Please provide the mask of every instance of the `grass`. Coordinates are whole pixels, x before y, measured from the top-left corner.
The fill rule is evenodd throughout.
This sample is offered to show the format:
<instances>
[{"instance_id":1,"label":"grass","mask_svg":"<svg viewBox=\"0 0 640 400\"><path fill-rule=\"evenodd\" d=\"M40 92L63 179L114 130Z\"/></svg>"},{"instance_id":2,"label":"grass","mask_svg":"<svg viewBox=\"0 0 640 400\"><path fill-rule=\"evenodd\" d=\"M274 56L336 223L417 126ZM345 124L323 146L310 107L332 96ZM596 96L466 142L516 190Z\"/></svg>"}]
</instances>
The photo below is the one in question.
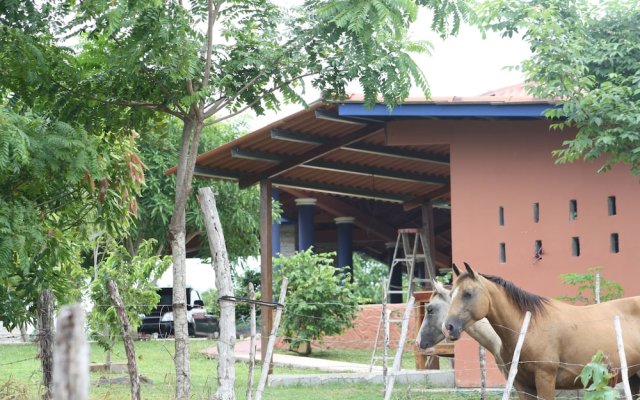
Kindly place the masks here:
<instances>
[{"instance_id":1,"label":"grass","mask_svg":"<svg viewBox=\"0 0 640 400\"><path fill-rule=\"evenodd\" d=\"M0 345L0 399L27 400L39 399L41 388L41 376L39 363L36 358L38 348L32 344ZM153 384L142 384L142 399L173 400L175 376L173 361L174 341L155 340L135 342L140 374L151 379ZM338 397L342 400L378 400L382 397L383 385L361 384L338 385L271 387L266 388L263 398L267 400L331 399ZM204 349L216 346L215 341L205 340L190 340L190 359L192 399L208 399L215 391L217 362L208 358L200 352ZM370 352L366 350L319 350L312 352L312 357L368 363L370 359ZM90 399L125 399L130 398L129 386L121 384L98 386L91 384L90 389ZM420 393L402 385L396 387L394 399L400 400L411 399L432 399L437 400L470 398L460 395L445 394L439 395ZM236 363L236 395L239 400L245 399L248 370L248 366L243 363ZM95 344L91 344L90 358L91 362L104 362L103 350ZM126 361L122 345L112 351L112 362ZM276 367L274 374L310 373L308 370L298 370ZM92 382L106 374L102 373L92 373L90 378ZM406 358L413 369L413 357L408 354ZM257 384L259 373L257 369L254 380Z\"/></svg>"}]
</instances>

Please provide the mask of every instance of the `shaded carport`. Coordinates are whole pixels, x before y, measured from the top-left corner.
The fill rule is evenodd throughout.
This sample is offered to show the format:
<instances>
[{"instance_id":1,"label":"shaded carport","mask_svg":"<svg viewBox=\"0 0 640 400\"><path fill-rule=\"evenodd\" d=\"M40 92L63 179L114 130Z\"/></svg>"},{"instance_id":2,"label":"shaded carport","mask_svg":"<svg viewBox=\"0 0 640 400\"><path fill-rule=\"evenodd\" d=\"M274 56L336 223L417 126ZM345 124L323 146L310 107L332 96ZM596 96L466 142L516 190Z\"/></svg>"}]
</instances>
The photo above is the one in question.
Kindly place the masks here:
<instances>
[{"instance_id":1,"label":"shaded carport","mask_svg":"<svg viewBox=\"0 0 640 400\"><path fill-rule=\"evenodd\" d=\"M353 250L364 252L381 261L389 261L389 243L394 243L399 228L426 228L436 268L448 268L451 264L451 214L449 148L447 144L401 146L386 145L386 123L402 118L449 119L539 118L546 105L529 104L512 106L513 99L492 96L474 98L436 98L429 100L408 101L391 111L382 104L368 110L358 98L343 103L315 102L306 109L291 115L199 156L196 163L194 176L237 181L242 189L259 183L261 196L261 249L262 299L272 300L272 254L280 248L273 245L273 236L279 236L279 225L272 226L272 197L277 197L282 205L283 221L297 221L301 207L311 207L313 215L311 237L300 237L302 229L298 227L299 242L312 243L316 251L334 251L338 246L337 218L353 217L351 236ZM271 312L266 307L263 311L263 352L271 327Z\"/></svg>"}]
</instances>

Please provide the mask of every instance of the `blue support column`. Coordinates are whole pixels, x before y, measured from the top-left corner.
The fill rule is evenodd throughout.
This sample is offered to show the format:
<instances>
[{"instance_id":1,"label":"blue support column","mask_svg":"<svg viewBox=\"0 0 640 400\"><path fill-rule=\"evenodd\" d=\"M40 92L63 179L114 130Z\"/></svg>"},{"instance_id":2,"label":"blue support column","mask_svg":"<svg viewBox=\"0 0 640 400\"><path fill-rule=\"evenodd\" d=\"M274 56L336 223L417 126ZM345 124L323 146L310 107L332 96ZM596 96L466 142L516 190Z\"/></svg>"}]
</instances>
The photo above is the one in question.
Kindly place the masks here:
<instances>
[{"instance_id":1,"label":"blue support column","mask_svg":"<svg viewBox=\"0 0 640 400\"><path fill-rule=\"evenodd\" d=\"M345 273L350 273L350 281L353 282L353 243L352 239L353 223L356 219L352 217L339 217L334 219L337 226L337 267Z\"/></svg>"},{"instance_id":2,"label":"blue support column","mask_svg":"<svg viewBox=\"0 0 640 400\"><path fill-rule=\"evenodd\" d=\"M273 257L279 257L281 250L281 221L277 222L273 221L272 224L272 253ZM272 201L279 201L280 197L280 190L273 188L272 191Z\"/></svg>"},{"instance_id":3,"label":"blue support column","mask_svg":"<svg viewBox=\"0 0 640 400\"><path fill-rule=\"evenodd\" d=\"M396 265L390 278L390 290L402 290L402 282L403 270L402 265ZM393 256L395 248L395 242L387 242L385 244L387 252L387 264L390 268L393 260ZM388 302L394 304L398 304L403 303L403 298L402 293L393 293L388 296Z\"/></svg>"},{"instance_id":4,"label":"blue support column","mask_svg":"<svg viewBox=\"0 0 640 400\"><path fill-rule=\"evenodd\" d=\"M312 198L299 198L295 200L295 202L298 208L298 251L305 251L314 245L314 219L315 205L318 199Z\"/></svg>"}]
</instances>

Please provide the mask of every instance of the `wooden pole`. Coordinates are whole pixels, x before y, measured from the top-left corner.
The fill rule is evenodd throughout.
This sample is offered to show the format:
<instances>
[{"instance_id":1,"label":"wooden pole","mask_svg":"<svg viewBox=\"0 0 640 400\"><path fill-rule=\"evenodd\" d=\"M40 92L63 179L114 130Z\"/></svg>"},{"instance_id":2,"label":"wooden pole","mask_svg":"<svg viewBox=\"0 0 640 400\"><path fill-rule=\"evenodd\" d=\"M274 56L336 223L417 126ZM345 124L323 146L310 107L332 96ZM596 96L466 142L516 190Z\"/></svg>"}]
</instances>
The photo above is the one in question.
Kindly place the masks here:
<instances>
[{"instance_id":1,"label":"wooden pole","mask_svg":"<svg viewBox=\"0 0 640 400\"><path fill-rule=\"evenodd\" d=\"M203 187L198 190L198 199L202 212L208 240L211 252L217 287L219 296L233 296L233 287L229 262L223 232L216 205L215 197L210 187ZM235 303L230 301L221 301L220 306L220 334L217 343L219 357L217 371L217 386L215 399L235 400L234 386L235 382L235 356L234 351L236 336L235 309Z\"/></svg>"},{"instance_id":2,"label":"wooden pole","mask_svg":"<svg viewBox=\"0 0 640 400\"><path fill-rule=\"evenodd\" d=\"M601 284L600 279L600 273L598 272L596 273L595 282L595 300L596 304L599 304L601 302L600 295L600 288Z\"/></svg>"},{"instance_id":3,"label":"wooden pole","mask_svg":"<svg viewBox=\"0 0 640 400\"><path fill-rule=\"evenodd\" d=\"M53 360L53 400L88 400L89 386L89 354L88 347L84 332L85 322L84 311L80 303L63 307L58 316L57 330L55 338Z\"/></svg>"},{"instance_id":4,"label":"wooden pole","mask_svg":"<svg viewBox=\"0 0 640 400\"><path fill-rule=\"evenodd\" d=\"M256 392L255 400L261 400L266 383L270 368L271 360L273 353L273 349L275 345L276 336L283 310L280 306L276 311L270 336L269 337L267 348L265 353L266 357L262 359L262 366L261 375ZM288 286L288 279L284 276L282 284L280 295L278 302L284 306L285 302L287 286Z\"/></svg>"},{"instance_id":5,"label":"wooden pole","mask_svg":"<svg viewBox=\"0 0 640 400\"><path fill-rule=\"evenodd\" d=\"M623 342L621 325L620 318L617 314L614 318L614 323L616 334L617 341L617 345L620 361L621 368L620 372L622 376L624 391L626 400L632 400L632 396L628 376L628 369Z\"/></svg>"},{"instance_id":6,"label":"wooden pole","mask_svg":"<svg viewBox=\"0 0 640 400\"><path fill-rule=\"evenodd\" d=\"M524 319L514 353L511 365L505 390L503 393L502 400L509 400L510 392L513 386L514 381L517 374L520 354L526 333L527 332L531 316L531 314L528 310L525 315Z\"/></svg>"},{"instance_id":7,"label":"wooden pole","mask_svg":"<svg viewBox=\"0 0 640 400\"><path fill-rule=\"evenodd\" d=\"M415 298L410 295L402 321L402 328L397 351L395 355L391 376L389 377L387 386L385 392L384 400L390 400L393 390L395 382L395 378L398 372L401 368L401 364L403 353L404 345L406 338L408 330L408 323L413 306L415 302Z\"/></svg>"},{"instance_id":8,"label":"wooden pole","mask_svg":"<svg viewBox=\"0 0 640 400\"><path fill-rule=\"evenodd\" d=\"M38 313L38 356L40 360L43 378L44 393L42 395L42 400L47 400L51 398L52 394L53 349L54 329L53 315L54 311L54 301L51 289L46 289L39 293L37 315Z\"/></svg>"},{"instance_id":9,"label":"wooden pole","mask_svg":"<svg viewBox=\"0 0 640 400\"><path fill-rule=\"evenodd\" d=\"M486 352L484 347L480 345L479 348L480 371L481 377L481 384L480 399L485 400L486 396Z\"/></svg>"},{"instance_id":10,"label":"wooden pole","mask_svg":"<svg viewBox=\"0 0 640 400\"><path fill-rule=\"evenodd\" d=\"M141 397L140 378L138 373L135 349L131 333L131 326L121 297L116 282L110 279L108 279L107 286L111 298L115 306L121 326L121 333L127 359L127 364L131 386L131 396L132 400L139 400Z\"/></svg>"},{"instance_id":11,"label":"wooden pole","mask_svg":"<svg viewBox=\"0 0 640 400\"><path fill-rule=\"evenodd\" d=\"M273 283L272 246L272 186L270 180L262 180L260 183L260 248L261 270L261 300L267 302L271 302L273 298ZM265 306L261 306L261 313L262 324L261 335L261 359L266 360L266 350L268 346L268 341L269 335L272 329L273 319L273 311L271 307Z\"/></svg>"},{"instance_id":12,"label":"wooden pole","mask_svg":"<svg viewBox=\"0 0 640 400\"><path fill-rule=\"evenodd\" d=\"M249 364L248 381L246 393L246 400L252 400L253 390L253 386L256 350L256 306L254 303L250 303L250 341ZM253 283L249 283L249 300L254 301L255 299L255 292Z\"/></svg>"},{"instance_id":13,"label":"wooden pole","mask_svg":"<svg viewBox=\"0 0 640 400\"><path fill-rule=\"evenodd\" d=\"M388 290L387 292L388 283L387 279L383 277L383 288L382 311L381 317L383 320L383 361L382 365L383 371L383 380L385 392L386 392L388 381L388 360L389 338L389 317L390 315L388 311L387 304Z\"/></svg>"}]
</instances>

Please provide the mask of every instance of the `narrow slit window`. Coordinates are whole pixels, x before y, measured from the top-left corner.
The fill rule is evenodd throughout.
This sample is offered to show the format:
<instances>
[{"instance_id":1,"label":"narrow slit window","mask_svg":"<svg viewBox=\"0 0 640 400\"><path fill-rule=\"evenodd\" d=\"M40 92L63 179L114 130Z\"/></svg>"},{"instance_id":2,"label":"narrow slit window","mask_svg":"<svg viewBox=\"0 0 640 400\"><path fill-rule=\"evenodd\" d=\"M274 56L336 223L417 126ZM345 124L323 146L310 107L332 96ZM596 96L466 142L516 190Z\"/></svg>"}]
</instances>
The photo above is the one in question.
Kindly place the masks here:
<instances>
[{"instance_id":1,"label":"narrow slit window","mask_svg":"<svg viewBox=\"0 0 640 400\"><path fill-rule=\"evenodd\" d=\"M499 248L499 259L500 263L506 263L506 244L504 243L500 243Z\"/></svg>"},{"instance_id":2,"label":"narrow slit window","mask_svg":"<svg viewBox=\"0 0 640 400\"><path fill-rule=\"evenodd\" d=\"M576 220L578 216L578 209L577 200L573 199L569 201L569 214L570 220Z\"/></svg>"},{"instance_id":3,"label":"narrow slit window","mask_svg":"<svg viewBox=\"0 0 640 400\"><path fill-rule=\"evenodd\" d=\"M534 260L537 261L541 260L543 255L542 241L540 240L536 240L534 244Z\"/></svg>"},{"instance_id":4,"label":"narrow slit window","mask_svg":"<svg viewBox=\"0 0 640 400\"><path fill-rule=\"evenodd\" d=\"M503 207L499 207L499 226L504 226L504 209Z\"/></svg>"},{"instance_id":5,"label":"narrow slit window","mask_svg":"<svg viewBox=\"0 0 640 400\"><path fill-rule=\"evenodd\" d=\"M576 257L580 256L580 242L579 237L572 237L572 256L576 256Z\"/></svg>"},{"instance_id":6,"label":"narrow slit window","mask_svg":"<svg viewBox=\"0 0 640 400\"><path fill-rule=\"evenodd\" d=\"M533 206L533 219L534 223L538 223L539 221L539 203L534 203Z\"/></svg>"},{"instance_id":7,"label":"narrow slit window","mask_svg":"<svg viewBox=\"0 0 640 400\"><path fill-rule=\"evenodd\" d=\"M616 199L616 197L614 196L609 196L608 199L608 214L609 216L613 216L617 214Z\"/></svg>"},{"instance_id":8,"label":"narrow slit window","mask_svg":"<svg viewBox=\"0 0 640 400\"><path fill-rule=\"evenodd\" d=\"M610 241L611 253L615 254L618 253L619 253L619 237L618 233L612 233L610 237Z\"/></svg>"}]
</instances>

